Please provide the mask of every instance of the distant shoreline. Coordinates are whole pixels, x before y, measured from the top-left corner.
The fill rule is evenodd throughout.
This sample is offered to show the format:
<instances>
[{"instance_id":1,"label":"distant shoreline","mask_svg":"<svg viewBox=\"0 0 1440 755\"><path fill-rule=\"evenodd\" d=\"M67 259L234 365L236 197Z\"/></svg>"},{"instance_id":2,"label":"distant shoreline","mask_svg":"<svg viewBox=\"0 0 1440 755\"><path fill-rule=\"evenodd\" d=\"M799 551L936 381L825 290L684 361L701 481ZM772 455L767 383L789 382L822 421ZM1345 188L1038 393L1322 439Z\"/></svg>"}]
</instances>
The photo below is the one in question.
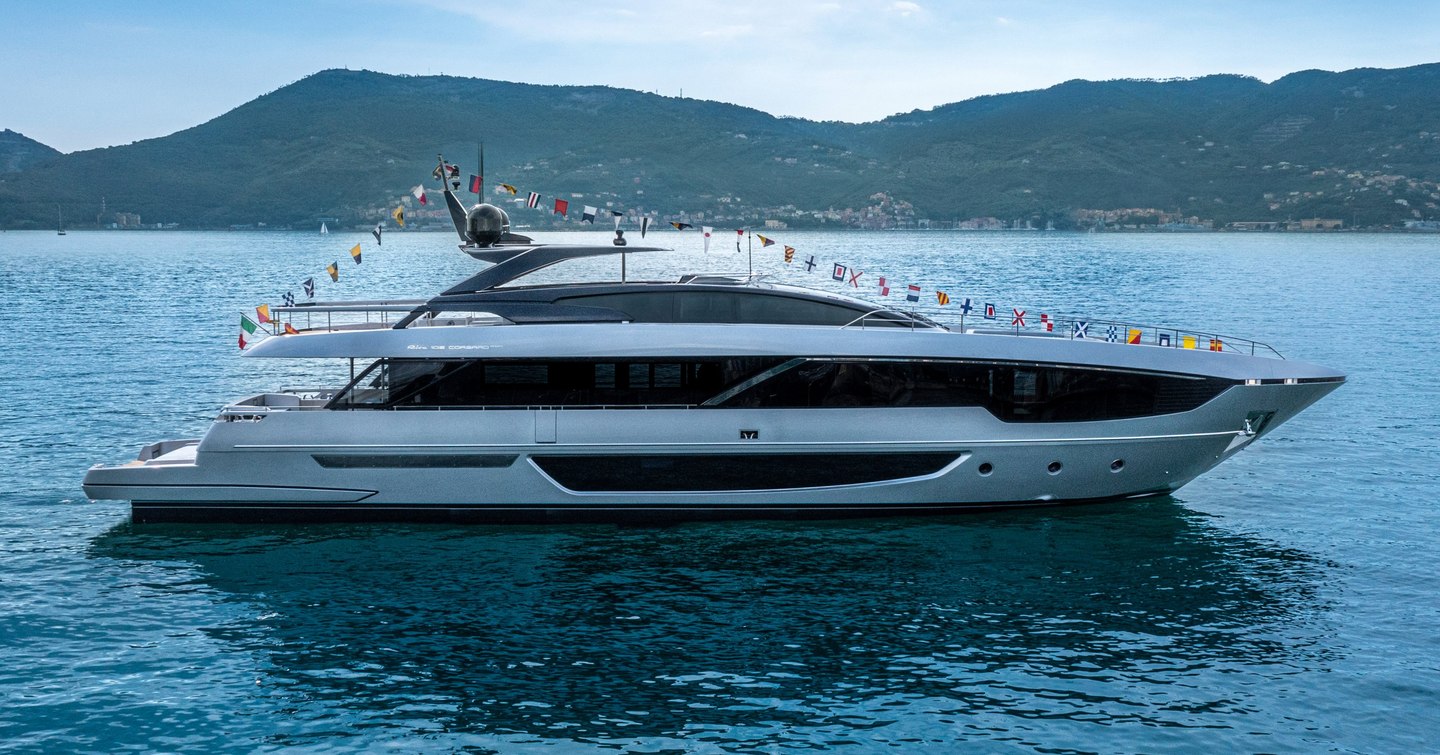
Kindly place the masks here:
<instances>
[{"instance_id":1,"label":"distant shoreline","mask_svg":"<svg viewBox=\"0 0 1440 755\"><path fill-rule=\"evenodd\" d=\"M945 233L971 235L1038 234L1090 235L1095 234L1122 235L1199 235L1216 234L1252 236L1259 235L1333 235L1364 234L1407 235L1440 235L1440 229L1373 228L1288 230L1284 229L1262 230L1238 229L1143 229L1137 228L1100 230L1054 229L946 229L900 228L881 229L844 227L797 227L780 230L758 228L746 229L757 233L764 231L776 234L799 232L856 233L864 234L885 233ZM209 233L272 234L277 233L321 235L313 231L291 228L166 228L162 229L146 228L117 229L105 228L67 228L66 233ZM523 230L544 233L592 233L609 237L614 233L607 229L547 228ZM385 233L455 233L452 228L436 226L416 228L387 228ZM55 234L54 229L0 229L0 233ZM371 227L333 230L330 234L370 234Z\"/></svg>"}]
</instances>

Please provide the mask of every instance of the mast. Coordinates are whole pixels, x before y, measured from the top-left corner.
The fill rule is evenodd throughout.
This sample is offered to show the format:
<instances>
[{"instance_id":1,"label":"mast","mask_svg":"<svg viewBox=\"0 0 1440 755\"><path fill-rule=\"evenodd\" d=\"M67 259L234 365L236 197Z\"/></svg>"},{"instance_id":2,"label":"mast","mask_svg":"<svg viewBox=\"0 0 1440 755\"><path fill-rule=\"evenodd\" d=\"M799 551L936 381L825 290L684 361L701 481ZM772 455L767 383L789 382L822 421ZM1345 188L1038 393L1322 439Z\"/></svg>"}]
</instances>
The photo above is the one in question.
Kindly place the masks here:
<instances>
[{"instance_id":1,"label":"mast","mask_svg":"<svg viewBox=\"0 0 1440 755\"><path fill-rule=\"evenodd\" d=\"M467 232L467 212L463 204L451 187L443 154L437 153L438 166L433 174L438 172L442 191L442 197L455 229L462 245L470 242ZM459 181L454 185L458 189Z\"/></svg>"},{"instance_id":2,"label":"mast","mask_svg":"<svg viewBox=\"0 0 1440 755\"><path fill-rule=\"evenodd\" d=\"M753 279L753 231L747 231L747 255L749 259L748 262L748 276Z\"/></svg>"}]
</instances>

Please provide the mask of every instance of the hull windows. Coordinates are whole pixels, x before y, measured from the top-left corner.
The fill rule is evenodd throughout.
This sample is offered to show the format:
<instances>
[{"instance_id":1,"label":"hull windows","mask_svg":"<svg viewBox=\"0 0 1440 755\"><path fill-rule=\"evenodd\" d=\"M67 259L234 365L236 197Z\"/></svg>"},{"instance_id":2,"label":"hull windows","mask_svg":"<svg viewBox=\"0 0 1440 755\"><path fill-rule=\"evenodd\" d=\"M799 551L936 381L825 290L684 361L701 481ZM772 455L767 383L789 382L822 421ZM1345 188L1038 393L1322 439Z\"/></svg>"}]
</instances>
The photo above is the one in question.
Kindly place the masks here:
<instances>
[{"instance_id":1,"label":"hull windows","mask_svg":"<svg viewBox=\"0 0 1440 755\"><path fill-rule=\"evenodd\" d=\"M576 492L656 492L774 490L872 483L935 474L958 458L956 453L886 453L882 454L795 454L661 455L533 456L531 461L561 485Z\"/></svg>"}]
</instances>

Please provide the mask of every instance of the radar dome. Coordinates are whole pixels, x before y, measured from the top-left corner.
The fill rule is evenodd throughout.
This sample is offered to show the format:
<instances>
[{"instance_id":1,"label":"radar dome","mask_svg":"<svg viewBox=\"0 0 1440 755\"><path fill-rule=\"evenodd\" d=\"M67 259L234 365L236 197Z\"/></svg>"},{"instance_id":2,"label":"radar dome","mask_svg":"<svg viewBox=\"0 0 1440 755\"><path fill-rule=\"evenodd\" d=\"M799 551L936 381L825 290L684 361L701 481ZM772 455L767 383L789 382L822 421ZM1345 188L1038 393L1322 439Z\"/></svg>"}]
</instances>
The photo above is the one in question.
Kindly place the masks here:
<instances>
[{"instance_id":1,"label":"radar dome","mask_svg":"<svg viewBox=\"0 0 1440 755\"><path fill-rule=\"evenodd\" d=\"M476 205L466 214L466 237L468 242L481 246L493 246L509 231L509 216L500 208L487 203Z\"/></svg>"}]
</instances>

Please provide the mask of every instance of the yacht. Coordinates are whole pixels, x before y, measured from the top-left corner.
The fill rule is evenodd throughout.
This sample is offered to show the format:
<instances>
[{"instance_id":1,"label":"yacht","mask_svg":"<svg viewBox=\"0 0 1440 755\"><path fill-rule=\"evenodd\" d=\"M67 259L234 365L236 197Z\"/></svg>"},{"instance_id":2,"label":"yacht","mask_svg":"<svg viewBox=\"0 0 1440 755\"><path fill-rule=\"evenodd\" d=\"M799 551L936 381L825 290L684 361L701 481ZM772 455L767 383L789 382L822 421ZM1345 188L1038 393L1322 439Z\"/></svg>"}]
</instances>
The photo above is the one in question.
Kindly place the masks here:
<instances>
[{"instance_id":1,"label":"yacht","mask_svg":"<svg viewBox=\"0 0 1440 755\"><path fill-rule=\"evenodd\" d=\"M622 270L619 281L526 285L523 277L580 258L655 252L656 248L612 245L544 245L510 232L504 211L486 203L467 210L448 189L444 194L464 252L488 266L438 295L423 299L297 305L272 309L298 332L270 336L250 347L245 358L330 359L351 365L348 385L257 394L224 407L202 438L153 442L128 464L90 468L83 485L89 498L130 500L134 521L408 520L534 522L901 515L1134 498L1170 493L1255 442L1343 383L1342 373L1286 358L1259 342L1178 330L1163 346L1157 329L1143 329L1145 345L1093 336L1118 324L1055 321L1056 332L951 328L915 313L746 275L688 275L665 281L630 281Z\"/></svg>"}]
</instances>

